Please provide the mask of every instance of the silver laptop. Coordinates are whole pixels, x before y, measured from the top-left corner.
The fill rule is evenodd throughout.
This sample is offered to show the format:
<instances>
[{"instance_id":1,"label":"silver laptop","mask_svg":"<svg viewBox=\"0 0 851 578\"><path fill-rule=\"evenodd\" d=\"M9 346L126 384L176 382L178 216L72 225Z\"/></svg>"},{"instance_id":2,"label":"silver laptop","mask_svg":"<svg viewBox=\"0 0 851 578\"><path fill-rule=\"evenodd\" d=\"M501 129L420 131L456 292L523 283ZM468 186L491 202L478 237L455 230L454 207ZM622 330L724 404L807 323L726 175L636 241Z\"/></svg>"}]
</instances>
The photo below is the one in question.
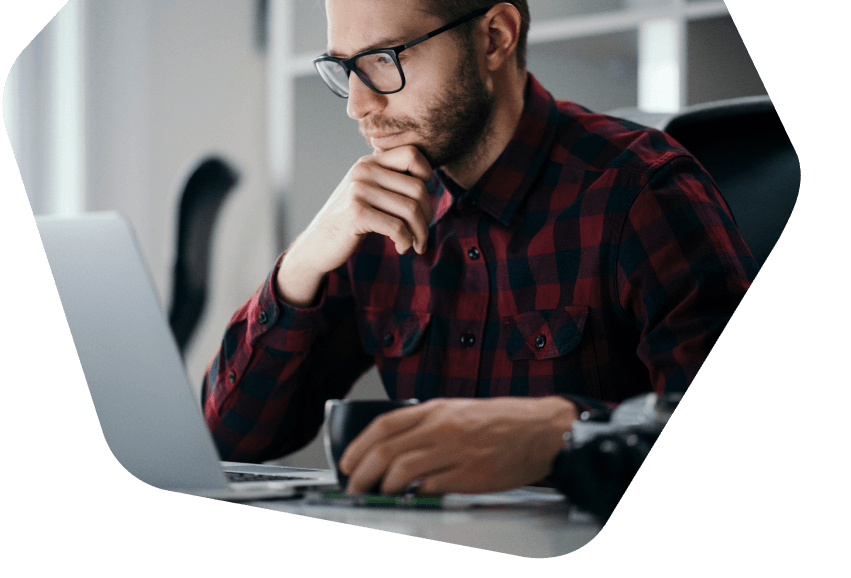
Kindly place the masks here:
<instances>
[{"instance_id":1,"label":"silver laptop","mask_svg":"<svg viewBox=\"0 0 851 578\"><path fill-rule=\"evenodd\" d=\"M308 489L337 483L333 471L221 462L201 412L200 401L194 398L174 339L161 310L150 277L128 222L117 213L93 213L71 218L39 217L36 222L105 439L115 457L128 471L142 481L159 488L236 501L290 497Z\"/></svg>"}]
</instances>

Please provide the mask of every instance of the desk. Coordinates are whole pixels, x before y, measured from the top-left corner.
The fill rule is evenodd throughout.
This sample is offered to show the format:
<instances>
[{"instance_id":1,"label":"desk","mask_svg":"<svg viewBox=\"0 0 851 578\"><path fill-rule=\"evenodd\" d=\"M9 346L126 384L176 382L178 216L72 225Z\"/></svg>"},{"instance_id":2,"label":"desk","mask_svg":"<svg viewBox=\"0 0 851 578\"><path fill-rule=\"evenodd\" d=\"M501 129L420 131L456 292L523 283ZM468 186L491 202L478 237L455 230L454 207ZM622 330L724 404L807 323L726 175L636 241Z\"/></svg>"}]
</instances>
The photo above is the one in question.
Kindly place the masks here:
<instances>
[{"instance_id":1,"label":"desk","mask_svg":"<svg viewBox=\"0 0 851 578\"><path fill-rule=\"evenodd\" d=\"M337 522L520 556L537 558L563 555L581 548L597 534L601 527L590 515L572 508L564 500L545 505L528 507L473 508L460 510L442 510L333 506L309 504L302 499L290 500L256 501L250 504L260 507ZM528 487L524 492L545 494L549 498L556 496L555 490Z\"/></svg>"}]
</instances>

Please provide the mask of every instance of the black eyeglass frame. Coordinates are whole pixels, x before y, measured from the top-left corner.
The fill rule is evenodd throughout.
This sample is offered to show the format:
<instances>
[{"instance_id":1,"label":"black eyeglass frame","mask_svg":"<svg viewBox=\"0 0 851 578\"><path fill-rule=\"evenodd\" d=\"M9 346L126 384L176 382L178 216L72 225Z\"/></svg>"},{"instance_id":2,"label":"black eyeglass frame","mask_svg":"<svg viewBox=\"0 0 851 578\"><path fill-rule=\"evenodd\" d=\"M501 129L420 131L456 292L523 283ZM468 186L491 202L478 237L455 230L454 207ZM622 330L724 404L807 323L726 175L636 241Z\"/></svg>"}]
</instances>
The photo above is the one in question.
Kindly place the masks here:
<instances>
[{"instance_id":1,"label":"black eyeglass frame","mask_svg":"<svg viewBox=\"0 0 851 578\"><path fill-rule=\"evenodd\" d=\"M339 64L345 70L347 79L353 71L367 87L379 94L393 94L402 90L406 83L404 72L398 59L398 55L403 51L473 19L488 12L491 8L482 8L468 14L407 43L390 48L369 50L358 54L348 59L342 59L325 55L315 58L313 63L326 85L339 97L348 98L348 94L341 94L325 80L319 67L319 62L328 61ZM389 91L381 91L374 87L366 75L356 68L355 61L359 58L373 54L386 54L390 56L398 69L401 79L401 86L397 89Z\"/></svg>"}]
</instances>

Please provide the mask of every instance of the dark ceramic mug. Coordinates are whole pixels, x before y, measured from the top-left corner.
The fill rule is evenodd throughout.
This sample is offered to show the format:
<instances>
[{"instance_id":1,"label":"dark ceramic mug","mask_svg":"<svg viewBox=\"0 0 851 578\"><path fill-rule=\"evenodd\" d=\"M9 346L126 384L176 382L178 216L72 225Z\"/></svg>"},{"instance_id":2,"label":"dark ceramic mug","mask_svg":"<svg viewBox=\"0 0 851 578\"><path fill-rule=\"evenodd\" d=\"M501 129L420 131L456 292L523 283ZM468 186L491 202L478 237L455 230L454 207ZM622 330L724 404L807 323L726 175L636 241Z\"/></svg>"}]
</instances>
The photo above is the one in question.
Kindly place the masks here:
<instances>
[{"instance_id":1,"label":"dark ceramic mug","mask_svg":"<svg viewBox=\"0 0 851 578\"><path fill-rule=\"evenodd\" d=\"M417 404L418 400L414 399L404 400L332 400L327 401L325 405L325 418L324 441L326 456L330 467L335 471L339 483L344 489L349 479L339 471L339 461L346 448L371 422L375 417L396 409Z\"/></svg>"}]
</instances>

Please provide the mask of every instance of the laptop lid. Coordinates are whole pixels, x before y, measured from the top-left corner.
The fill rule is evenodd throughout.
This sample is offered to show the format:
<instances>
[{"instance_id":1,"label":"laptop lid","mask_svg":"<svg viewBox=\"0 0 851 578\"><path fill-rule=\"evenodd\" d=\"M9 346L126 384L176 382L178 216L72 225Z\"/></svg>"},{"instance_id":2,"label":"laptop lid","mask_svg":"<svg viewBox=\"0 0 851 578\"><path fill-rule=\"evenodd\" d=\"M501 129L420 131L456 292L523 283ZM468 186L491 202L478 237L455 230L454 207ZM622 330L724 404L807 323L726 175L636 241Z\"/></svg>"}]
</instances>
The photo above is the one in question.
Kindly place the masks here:
<instances>
[{"instance_id":1,"label":"laptop lid","mask_svg":"<svg viewBox=\"0 0 851 578\"><path fill-rule=\"evenodd\" d=\"M36 219L42 241L106 442L116 459L134 476L155 487L218 497L253 499L265 491L271 495L288 495L302 482L229 484L222 470L218 455L202 415L199 401L193 397L175 341L158 302L152 281L128 222L117 213L90 213L71 218L41 217ZM333 472L301 470L295 476L314 483L334 483ZM253 466L262 474L276 474L273 466ZM243 491L239 497L231 495L236 487ZM291 469L281 467L279 472L291 474Z\"/></svg>"}]
</instances>

